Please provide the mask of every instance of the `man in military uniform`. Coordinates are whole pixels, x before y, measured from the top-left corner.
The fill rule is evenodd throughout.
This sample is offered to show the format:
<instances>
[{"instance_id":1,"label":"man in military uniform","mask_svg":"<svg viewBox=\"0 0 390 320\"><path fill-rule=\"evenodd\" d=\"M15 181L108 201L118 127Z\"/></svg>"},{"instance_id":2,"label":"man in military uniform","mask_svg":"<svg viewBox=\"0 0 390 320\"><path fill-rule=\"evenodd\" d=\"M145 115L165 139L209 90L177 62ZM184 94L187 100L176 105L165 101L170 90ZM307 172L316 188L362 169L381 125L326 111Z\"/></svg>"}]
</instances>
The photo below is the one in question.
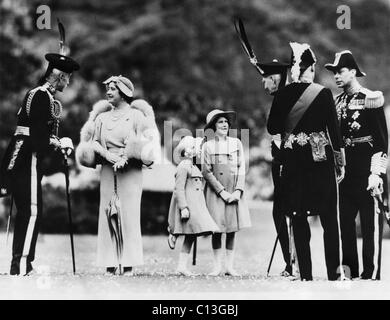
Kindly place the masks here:
<instances>
[{"instance_id":1,"label":"man in military uniform","mask_svg":"<svg viewBox=\"0 0 390 320\"><path fill-rule=\"evenodd\" d=\"M359 68L351 52L347 50L335 54L335 62L324 65L327 69L333 72L337 86L344 91L335 98L337 114L346 151L346 167L345 178L340 185L340 221L343 255L343 265L349 266L351 279L359 277L359 269L355 219L360 213L361 228L363 240L363 271L360 276L363 279L371 279L374 272L374 253L375 249L374 236L375 227L374 222L375 218L374 200L370 193L382 190L386 175L388 140L386 121L383 107L384 99L382 92L368 90L360 85L356 77L366 76Z\"/></svg>"},{"instance_id":2,"label":"man in military uniform","mask_svg":"<svg viewBox=\"0 0 390 320\"><path fill-rule=\"evenodd\" d=\"M279 90L274 98L267 124L268 131L272 134L282 134L281 155L282 168L280 190L282 198L281 202L283 212L291 218L301 280L313 280L310 247L310 227L307 219L308 215L319 215L324 232L324 239L325 255L328 280L338 280L339 259L339 238L337 214L337 184L335 172L335 164L340 179L343 174L344 159L334 102L332 94L330 90L318 84L313 83L316 59L308 44L290 43L293 53L292 57L291 72L292 83Z\"/></svg>"},{"instance_id":3,"label":"man in military uniform","mask_svg":"<svg viewBox=\"0 0 390 320\"><path fill-rule=\"evenodd\" d=\"M35 255L35 249L42 212L42 191L41 187L42 171L42 158L51 151L61 149L61 143L57 136L59 120L62 108L60 102L54 99L54 94L58 91L62 92L67 87L72 72L79 69L79 65L72 59L60 54L50 53L45 56L49 63L42 85L31 90L27 93L18 114L17 128L7 149L1 165L0 178L0 190L2 196L12 193L17 211L15 222L10 273L12 275L27 275L33 271L32 263Z\"/></svg>"},{"instance_id":4,"label":"man in military uniform","mask_svg":"<svg viewBox=\"0 0 390 320\"><path fill-rule=\"evenodd\" d=\"M290 262L289 247L289 241L286 218L281 208L281 204L280 183L281 161L280 156L280 149L281 139L280 134L272 136L271 150L272 158L272 177L274 185L274 196L273 209L272 213L275 226L278 235L278 239L282 250L283 258L286 264L284 271L282 271L281 276L288 276L292 275L292 267ZM286 84L287 80L287 72L290 64L278 62L276 59L271 62L263 63L258 63L258 65L264 73L262 81L266 92L273 96L277 94L279 89L283 88Z\"/></svg>"}]
</instances>

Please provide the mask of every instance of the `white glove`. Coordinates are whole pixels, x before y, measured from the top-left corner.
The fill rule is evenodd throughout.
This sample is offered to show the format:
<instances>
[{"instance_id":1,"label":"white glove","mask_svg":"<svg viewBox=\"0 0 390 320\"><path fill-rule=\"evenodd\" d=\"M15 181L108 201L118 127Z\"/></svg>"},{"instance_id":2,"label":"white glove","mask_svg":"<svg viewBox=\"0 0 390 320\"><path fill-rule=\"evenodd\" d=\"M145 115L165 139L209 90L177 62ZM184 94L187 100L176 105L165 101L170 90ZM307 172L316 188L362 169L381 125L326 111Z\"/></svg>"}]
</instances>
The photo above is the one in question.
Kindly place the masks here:
<instances>
[{"instance_id":1,"label":"white glove","mask_svg":"<svg viewBox=\"0 0 390 320\"><path fill-rule=\"evenodd\" d=\"M72 140L68 137L64 137L59 140L61 145L61 151L68 156L74 151L74 146Z\"/></svg>"},{"instance_id":2,"label":"white glove","mask_svg":"<svg viewBox=\"0 0 390 320\"><path fill-rule=\"evenodd\" d=\"M115 164L123 159L118 155L111 152L107 150L105 153L105 159L110 162L110 163Z\"/></svg>"},{"instance_id":3,"label":"white glove","mask_svg":"<svg viewBox=\"0 0 390 320\"><path fill-rule=\"evenodd\" d=\"M340 167L337 173L337 183L341 183L342 179L343 180L345 176L345 167L343 166L341 167Z\"/></svg>"},{"instance_id":4,"label":"white glove","mask_svg":"<svg viewBox=\"0 0 390 320\"><path fill-rule=\"evenodd\" d=\"M375 174L370 174L369 178L368 179L368 185L367 190L369 190L371 191L371 195L381 194L383 191L383 181L381 177Z\"/></svg>"},{"instance_id":5,"label":"white glove","mask_svg":"<svg viewBox=\"0 0 390 320\"><path fill-rule=\"evenodd\" d=\"M188 219L190 217L190 213L188 208L186 208L188 207L184 208L180 211L181 217L181 219Z\"/></svg>"},{"instance_id":6,"label":"white glove","mask_svg":"<svg viewBox=\"0 0 390 320\"><path fill-rule=\"evenodd\" d=\"M61 149L61 143L58 137L53 135L51 137L50 135L49 145L53 145L55 150L59 149L60 147Z\"/></svg>"},{"instance_id":7,"label":"white glove","mask_svg":"<svg viewBox=\"0 0 390 320\"><path fill-rule=\"evenodd\" d=\"M125 158L120 158L122 159L118 161L113 165L114 171L116 171L125 167L125 166L128 162L129 161Z\"/></svg>"},{"instance_id":8,"label":"white glove","mask_svg":"<svg viewBox=\"0 0 390 320\"><path fill-rule=\"evenodd\" d=\"M221 194L219 194L222 199L227 203L229 203L229 201L232 195L230 195L232 194L224 190L219 193Z\"/></svg>"},{"instance_id":9,"label":"white glove","mask_svg":"<svg viewBox=\"0 0 390 320\"><path fill-rule=\"evenodd\" d=\"M242 193L242 191L240 190L235 190L231 195L228 200L228 202L229 204L234 202L238 202L240 200Z\"/></svg>"}]
</instances>

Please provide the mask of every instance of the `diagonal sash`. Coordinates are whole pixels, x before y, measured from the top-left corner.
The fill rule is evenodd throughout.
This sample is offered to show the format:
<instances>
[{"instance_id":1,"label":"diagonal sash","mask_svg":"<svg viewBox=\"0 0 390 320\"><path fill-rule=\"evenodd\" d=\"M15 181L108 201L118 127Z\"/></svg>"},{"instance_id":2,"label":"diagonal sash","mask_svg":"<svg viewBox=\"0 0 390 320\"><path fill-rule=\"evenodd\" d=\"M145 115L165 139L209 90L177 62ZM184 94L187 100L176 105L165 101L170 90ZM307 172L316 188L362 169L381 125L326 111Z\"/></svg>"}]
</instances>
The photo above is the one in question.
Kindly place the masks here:
<instances>
[{"instance_id":1,"label":"diagonal sash","mask_svg":"<svg viewBox=\"0 0 390 320\"><path fill-rule=\"evenodd\" d=\"M293 107L287 117L286 122L285 131L287 135L293 132L293 131L305 112L324 87L316 83L311 83L305 90Z\"/></svg>"}]
</instances>

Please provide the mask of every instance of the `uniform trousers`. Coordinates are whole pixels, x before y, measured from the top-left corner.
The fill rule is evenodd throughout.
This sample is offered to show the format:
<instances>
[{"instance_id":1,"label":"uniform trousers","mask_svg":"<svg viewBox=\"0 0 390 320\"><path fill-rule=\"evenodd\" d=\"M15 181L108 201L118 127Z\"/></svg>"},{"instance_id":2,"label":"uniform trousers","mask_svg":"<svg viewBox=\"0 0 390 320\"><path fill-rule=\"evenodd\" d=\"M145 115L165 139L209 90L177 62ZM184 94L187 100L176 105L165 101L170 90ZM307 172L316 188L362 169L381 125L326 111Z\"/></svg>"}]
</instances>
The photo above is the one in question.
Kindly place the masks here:
<instances>
[{"instance_id":1,"label":"uniform trousers","mask_svg":"<svg viewBox=\"0 0 390 320\"><path fill-rule=\"evenodd\" d=\"M42 190L41 186L42 174L38 171L39 165L35 152L26 162L26 167L15 170L11 180L11 191L13 195L17 211L15 221L12 250L12 259L10 272L12 275L19 274L26 274L32 270L32 262L35 257L35 250L42 213Z\"/></svg>"},{"instance_id":2,"label":"uniform trousers","mask_svg":"<svg viewBox=\"0 0 390 320\"><path fill-rule=\"evenodd\" d=\"M277 232L280 245L282 250L283 258L286 264L286 270L291 274L292 270L290 263L289 244L289 240L287 227L286 218L281 207L280 181L280 170L281 166L279 162L273 160L272 165L272 175L274 186L274 201L272 213L275 226Z\"/></svg>"},{"instance_id":3,"label":"uniform trousers","mask_svg":"<svg viewBox=\"0 0 390 320\"><path fill-rule=\"evenodd\" d=\"M363 269L362 277L370 279L374 271L374 260L375 244L374 240L375 222L375 211L373 198L366 189L367 179L363 179L365 183L359 184L354 182L353 186L346 181L341 183L340 188L340 221L342 245L343 257L343 265L348 267L352 278L359 277L359 266L357 242L356 229L356 219L358 212L360 216L361 230L363 241L362 255Z\"/></svg>"},{"instance_id":4,"label":"uniform trousers","mask_svg":"<svg viewBox=\"0 0 390 320\"><path fill-rule=\"evenodd\" d=\"M323 237L325 253L325 257L328 280L337 280L340 273L339 266L340 268L339 245L339 233L337 215L337 208L334 204L330 209L319 214L320 219L323 230ZM311 234L307 214L299 213L292 217L293 232L301 279L304 280L312 280L312 267L310 247L310 242Z\"/></svg>"}]
</instances>

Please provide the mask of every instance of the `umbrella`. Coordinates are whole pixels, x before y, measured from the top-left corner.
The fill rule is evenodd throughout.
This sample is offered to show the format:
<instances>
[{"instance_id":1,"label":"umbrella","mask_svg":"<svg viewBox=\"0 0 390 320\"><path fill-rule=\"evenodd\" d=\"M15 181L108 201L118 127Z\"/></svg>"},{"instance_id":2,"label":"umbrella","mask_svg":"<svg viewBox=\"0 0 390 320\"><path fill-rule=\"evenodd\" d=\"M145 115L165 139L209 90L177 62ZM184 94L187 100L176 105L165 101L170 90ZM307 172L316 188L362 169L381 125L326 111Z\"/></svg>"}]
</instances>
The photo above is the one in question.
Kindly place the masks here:
<instances>
[{"instance_id":1,"label":"umbrella","mask_svg":"<svg viewBox=\"0 0 390 320\"><path fill-rule=\"evenodd\" d=\"M108 205L105 210L108 221L108 223L110 234L117 256L119 268L119 273L122 274L121 265L121 261L123 250L123 237L122 230L121 213L121 209L120 200L117 191L117 177L114 172L114 192L110 200Z\"/></svg>"}]
</instances>

